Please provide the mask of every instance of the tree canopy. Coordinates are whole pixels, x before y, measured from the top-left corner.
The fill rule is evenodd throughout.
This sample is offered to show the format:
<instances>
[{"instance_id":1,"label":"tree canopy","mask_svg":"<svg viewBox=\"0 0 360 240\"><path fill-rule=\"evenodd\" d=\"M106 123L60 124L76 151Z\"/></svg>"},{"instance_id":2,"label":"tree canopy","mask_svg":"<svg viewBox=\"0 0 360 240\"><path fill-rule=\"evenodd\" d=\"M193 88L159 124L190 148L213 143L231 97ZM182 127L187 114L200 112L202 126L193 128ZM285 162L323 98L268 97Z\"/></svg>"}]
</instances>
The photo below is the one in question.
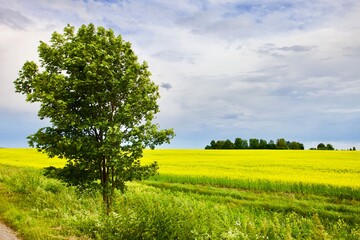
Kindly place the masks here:
<instances>
[{"instance_id":1,"label":"tree canopy","mask_svg":"<svg viewBox=\"0 0 360 240\"><path fill-rule=\"evenodd\" d=\"M332 144L326 144L326 145L323 143L319 143L316 149L319 150L334 150L334 146L333 148Z\"/></svg>"},{"instance_id":2,"label":"tree canopy","mask_svg":"<svg viewBox=\"0 0 360 240\"><path fill-rule=\"evenodd\" d=\"M111 205L114 189L125 190L125 181L144 178L154 174L157 168L156 163L145 166L140 165L140 158L145 147L153 148L157 145L168 142L175 136L172 129L160 130L158 125L153 123L154 115L160 111L157 102L159 97L158 86L150 80L150 73L146 62L139 63L137 57L131 48L131 44L123 40L121 36L116 36L112 30L107 30L102 27L95 28L93 24L81 26L76 33L74 26L67 25L64 29L63 35L54 31L49 44L42 42L38 48L40 60L40 65L32 61L26 61L14 83L17 92L25 94L28 102L37 102L41 103L38 115L41 119L50 119L51 126L39 129L36 133L28 137L30 146L34 147L52 157L66 158L67 164L64 169L57 169L56 175L70 184L85 187L99 186L102 190L104 203L108 210Z\"/></svg>"},{"instance_id":3,"label":"tree canopy","mask_svg":"<svg viewBox=\"0 0 360 240\"><path fill-rule=\"evenodd\" d=\"M304 146L302 143L294 141L290 142L291 141L287 141L283 138L281 138L277 139L276 143L272 140L271 139L268 143L265 139L250 138L249 141L241 138L236 138L233 144L229 139L225 140L212 140L209 145L206 146L205 149L285 149L300 150L304 150Z\"/></svg>"}]
</instances>

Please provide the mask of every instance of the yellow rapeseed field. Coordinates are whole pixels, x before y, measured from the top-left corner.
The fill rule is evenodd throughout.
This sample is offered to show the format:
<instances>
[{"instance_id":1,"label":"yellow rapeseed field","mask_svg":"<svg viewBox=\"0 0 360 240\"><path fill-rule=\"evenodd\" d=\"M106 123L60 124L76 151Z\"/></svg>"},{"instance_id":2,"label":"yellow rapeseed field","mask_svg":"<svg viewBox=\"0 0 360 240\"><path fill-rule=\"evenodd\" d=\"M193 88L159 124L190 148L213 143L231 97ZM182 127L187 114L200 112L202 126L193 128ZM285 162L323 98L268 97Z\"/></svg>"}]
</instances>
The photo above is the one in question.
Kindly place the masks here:
<instances>
[{"instance_id":1,"label":"yellow rapeseed field","mask_svg":"<svg viewBox=\"0 0 360 240\"><path fill-rule=\"evenodd\" d=\"M360 187L360 151L313 151L307 150L303 151L291 150L161 150L145 150L142 162L145 164L156 160L160 166L159 173L163 174L181 176L222 178L227 179L262 179L274 181L295 182L328 184L338 186ZM65 160L56 158L50 159L44 154L42 154L33 149L0 149L0 164L40 168L52 165L53 166L60 167L65 164Z\"/></svg>"},{"instance_id":2,"label":"yellow rapeseed field","mask_svg":"<svg viewBox=\"0 0 360 240\"><path fill-rule=\"evenodd\" d=\"M25 167L42 168L50 166L60 167L64 166L66 161L64 159L52 158L53 159L48 158L46 154L42 154L35 149L26 148L22 149L18 148L0 148L0 164L10 165L17 166Z\"/></svg>"},{"instance_id":3,"label":"yellow rapeseed field","mask_svg":"<svg viewBox=\"0 0 360 240\"><path fill-rule=\"evenodd\" d=\"M146 150L144 154L143 164L149 162L156 160L160 167L159 174L180 175L222 178L235 179L262 179L274 181L295 182L327 184L338 186L360 187L360 151L326 151L294 150Z\"/></svg>"}]
</instances>

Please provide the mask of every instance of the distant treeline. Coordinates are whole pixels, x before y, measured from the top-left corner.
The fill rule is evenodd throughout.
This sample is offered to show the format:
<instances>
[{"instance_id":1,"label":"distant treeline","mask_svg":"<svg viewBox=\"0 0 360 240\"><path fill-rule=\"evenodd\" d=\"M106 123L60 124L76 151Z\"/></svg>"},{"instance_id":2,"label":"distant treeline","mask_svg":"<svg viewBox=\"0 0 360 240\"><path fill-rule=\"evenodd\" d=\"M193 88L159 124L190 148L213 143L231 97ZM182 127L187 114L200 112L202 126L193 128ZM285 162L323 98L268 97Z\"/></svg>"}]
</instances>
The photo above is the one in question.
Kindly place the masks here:
<instances>
[{"instance_id":1,"label":"distant treeline","mask_svg":"<svg viewBox=\"0 0 360 240\"><path fill-rule=\"evenodd\" d=\"M271 139L268 143L266 140L253 138L249 139L249 141L241 138L236 138L234 142L228 139L226 140L212 140L209 145L206 146L205 149L287 149L300 150L304 150L304 146L302 143L294 141L287 141L283 138L277 139L276 143L272 140Z\"/></svg>"},{"instance_id":2,"label":"distant treeline","mask_svg":"<svg viewBox=\"0 0 360 240\"><path fill-rule=\"evenodd\" d=\"M317 147L318 148L310 148L310 150L334 150L334 146L333 148L332 144L326 144L326 145L323 143L319 143Z\"/></svg>"}]
</instances>

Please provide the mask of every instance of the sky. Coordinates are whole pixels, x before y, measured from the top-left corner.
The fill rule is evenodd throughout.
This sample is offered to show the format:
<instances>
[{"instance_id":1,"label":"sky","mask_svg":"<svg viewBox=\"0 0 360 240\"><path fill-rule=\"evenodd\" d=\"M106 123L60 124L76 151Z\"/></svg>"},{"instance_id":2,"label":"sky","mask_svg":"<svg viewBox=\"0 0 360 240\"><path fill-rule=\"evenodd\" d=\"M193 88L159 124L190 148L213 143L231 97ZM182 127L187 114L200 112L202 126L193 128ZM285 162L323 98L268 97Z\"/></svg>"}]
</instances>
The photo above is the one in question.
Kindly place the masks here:
<instances>
[{"instance_id":1,"label":"sky","mask_svg":"<svg viewBox=\"0 0 360 240\"><path fill-rule=\"evenodd\" d=\"M360 1L355 0L172 0L4 0L0 1L0 147L27 147L27 136L50 124L46 119L42 121L36 116L40 105L27 103L24 96L15 92L13 83L26 60L38 61L37 47L40 41L48 42L54 30L61 33L67 24L77 27L90 23L110 29L130 42L140 61L146 61L152 74L151 79L160 86L159 112L155 121L163 128L174 128L176 136L168 146L163 144L162 148L203 148L213 140L233 140L238 137L245 139L254 138L273 140L280 138L305 143L305 148L316 147L320 142L333 144L334 148L343 149L353 147L360 148Z\"/></svg>"}]
</instances>

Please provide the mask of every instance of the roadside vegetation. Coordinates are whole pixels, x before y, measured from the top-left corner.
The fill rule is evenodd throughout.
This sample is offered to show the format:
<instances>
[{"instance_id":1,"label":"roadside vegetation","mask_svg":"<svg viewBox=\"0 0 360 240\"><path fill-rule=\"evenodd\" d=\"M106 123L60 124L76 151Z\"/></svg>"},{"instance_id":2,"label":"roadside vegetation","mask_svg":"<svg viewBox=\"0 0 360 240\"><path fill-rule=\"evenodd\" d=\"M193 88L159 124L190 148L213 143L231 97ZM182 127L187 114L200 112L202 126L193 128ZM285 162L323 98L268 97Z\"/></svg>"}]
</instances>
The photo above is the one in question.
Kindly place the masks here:
<instances>
[{"instance_id":1,"label":"roadside vegetation","mask_svg":"<svg viewBox=\"0 0 360 240\"><path fill-rule=\"evenodd\" d=\"M116 191L117 196L113 211L107 217L101 204L102 198L101 194L90 191L80 192L54 179L44 178L42 169L37 166L32 167L24 160L25 166L20 166L21 162L16 155L16 151L26 151L28 158L33 158L35 162L43 156L34 150L14 150L12 157L8 153L9 149L0 149L0 218L19 232L24 239L257 239L360 239L360 182L360 152L354 151L350 152L292 151L294 155L287 155L286 151L229 151L165 150L145 151L144 162L156 160L160 167L160 174L147 181L127 183L128 189L125 195ZM294 175L294 180L267 178L266 167L270 168L275 162L279 165L269 170L282 177L281 169L288 169L290 176L298 171L301 177L305 177L300 169L305 167L310 175L318 175L306 183ZM231 170L226 176L226 171L235 167L237 162L243 166L245 172L252 168L256 171L264 173L264 177L246 175L242 178L233 176ZM326 179L336 176L338 181L327 183ZM53 160L43 159L44 168ZM221 173L223 177L217 177L212 171ZM60 165L62 160L54 160ZM325 167L324 160L328 163Z\"/></svg>"}]
</instances>

